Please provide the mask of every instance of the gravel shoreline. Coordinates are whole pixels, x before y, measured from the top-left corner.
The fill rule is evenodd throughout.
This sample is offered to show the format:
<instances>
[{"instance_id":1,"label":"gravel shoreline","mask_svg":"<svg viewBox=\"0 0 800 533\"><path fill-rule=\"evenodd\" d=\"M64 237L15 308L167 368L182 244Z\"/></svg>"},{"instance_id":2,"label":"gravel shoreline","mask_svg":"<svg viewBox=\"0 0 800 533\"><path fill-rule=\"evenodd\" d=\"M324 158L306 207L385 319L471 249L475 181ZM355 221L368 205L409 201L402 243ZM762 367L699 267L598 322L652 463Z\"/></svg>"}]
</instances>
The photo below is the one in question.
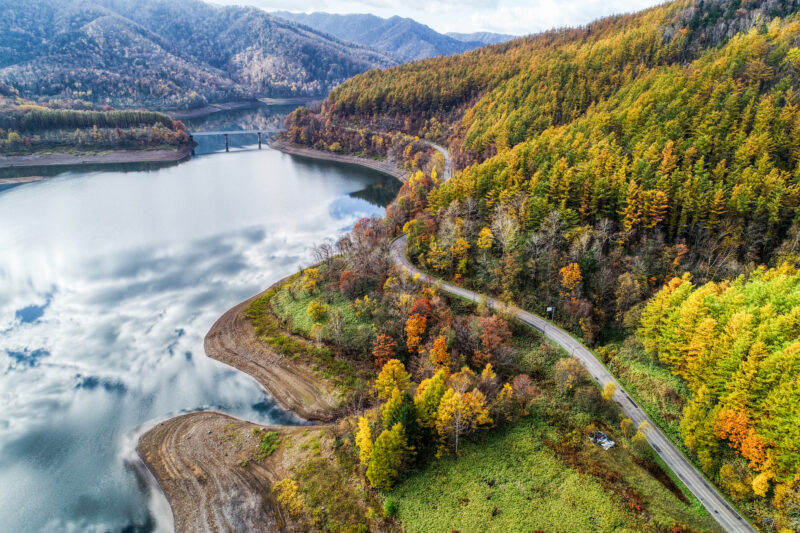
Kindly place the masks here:
<instances>
[{"instance_id":1,"label":"gravel shoreline","mask_svg":"<svg viewBox=\"0 0 800 533\"><path fill-rule=\"evenodd\" d=\"M252 459L257 452L263 430L276 432L282 440L297 434L306 429L302 426L260 426L217 412L195 412L173 418L158 424L140 437L137 452L148 469L153 474L168 500L173 513L175 532L214 531L251 532L298 531L292 525L291 518L284 514L272 495L271 485L289 475L288 468L291 461L284 446L280 446L272 455L257 461Z\"/></svg>"},{"instance_id":2,"label":"gravel shoreline","mask_svg":"<svg viewBox=\"0 0 800 533\"><path fill-rule=\"evenodd\" d=\"M11 168L86 165L135 163L158 162L179 162L190 157L193 149L193 145L183 145L176 150L121 150L98 154L63 154L59 153L47 154L35 154L19 156L0 156L0 169Z\"/></svg>"}]
</instances>

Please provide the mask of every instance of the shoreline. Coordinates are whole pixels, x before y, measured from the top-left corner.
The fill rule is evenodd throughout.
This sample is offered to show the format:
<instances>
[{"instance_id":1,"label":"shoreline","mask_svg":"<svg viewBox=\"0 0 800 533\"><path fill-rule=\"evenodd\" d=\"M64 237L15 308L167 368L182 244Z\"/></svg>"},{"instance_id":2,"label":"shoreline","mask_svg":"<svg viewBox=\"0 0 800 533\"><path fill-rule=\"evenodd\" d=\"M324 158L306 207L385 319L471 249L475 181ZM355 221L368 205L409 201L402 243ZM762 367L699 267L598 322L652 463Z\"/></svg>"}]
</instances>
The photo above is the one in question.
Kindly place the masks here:
<instances>
[{"instance_id":1,"label":"shoreline","mask_svg":"<svg viewBox=\"0 0 800 533\"><path fill-rule=\"evenodd\" d=\"M173 518L175 531L252 531L256 532L297 531L291 525L291 518L283 513L272 493L272 484L288 476L288 463L286 447L282 446L271 455L261 460L252 460L258 452L260 430L275 431L283 441L307 429L307 426L262 426L222 413L211 411L200 411L177 416L157 424L140 437L135 451L150 474L154 477L169 503Z\"/></svg>"},{"instance_id":2,"label":"shoreline","mask_svg":"<svg viewBox=\"0 0 800 533\"><path fill-rule=\"evenodd\" d=\"M63 153L41 154L34 154L18 156L0 156L0 169L40 167L74 166L137 163L177 163L189 158L194 148L190 143L179 147L175 150L117 150L99 154L67 154ZM16 180L19 178L4 178L11 180Z\"/></svg>"},{"instance_id":3,"label":"shoreline","mask_svg":"<svg viewBox=\"0 0 800 533\"><path fill-rule=\"evenodd\" d=\"M198 108L183 110L168 110L162 111L174 120L181 120L199 118L214 114L218 112L229 111L252 108L260 105L260 100L256 99L211 104Z\"/></svg>"},{"instance_id":4,"label":"shoreline","mask_svg":"<svg viewBox=\"0 0 800 533\"><path fill-rule=\"evenodd\" d=\"M137 454L155 479L168 501L174 517L175 531L217 530L222 531L293 531L292 524L272 495L271 484L287 476L274 468L279 459L270 458L263 464L250 462L246 467L228 458L228 446L209 436L231 425L246 429L260 426L218 412L202 411L164 420L141 436L136 448ZM286 410L308 421L319 423L331 423L342 415L337 396L331 386L308 365L276 353L255 335L255 326L244 314L251 302L286 282L292 276L287 276L256 295L234 306L217 319L204 338L204 349L207 356L247 374L260 383L277 404ZM406 182L408 172L389 163L353 156L346 156L292 145L280 140L269 142L270 148L292 155L365 167ZM322 429L327 426L269 426L269 430L288 435L315 428Z\"/></svg>"},{"instance_id":5,"label":"shoreline","mask_svg":"<svg viewBox=\"0 0 800 533\"><path fill-rule=\"evenodd\" d=\"M319 423L326 423L337 419L341 412L337 396L331 387L310 367L275 352L256 336L254 325L244 314L251 302L284 283L289 278L283 278L260 293L236 305L223 314L214 324L205 337L204 348L207 356L245 373L260 383L269 394L282 408L307 421Z\"/></svg>"},{"instance_id":6,"label":"shoreline","mask_svg":"<svg viewBox=\"0 0 800 533\"><path fill-rule=\"evenodd\" d=\"M403 183L407 182L408 176L408 171L397 166L387 161L380 161L372 159L350 155L337 154L311 148L295 145L279 139L275 139L269 143L269 147L281 152L288 154L311 159L329 161L354 165L364 167L384 174L397 179Z\"/></svg>"}]
</instances>

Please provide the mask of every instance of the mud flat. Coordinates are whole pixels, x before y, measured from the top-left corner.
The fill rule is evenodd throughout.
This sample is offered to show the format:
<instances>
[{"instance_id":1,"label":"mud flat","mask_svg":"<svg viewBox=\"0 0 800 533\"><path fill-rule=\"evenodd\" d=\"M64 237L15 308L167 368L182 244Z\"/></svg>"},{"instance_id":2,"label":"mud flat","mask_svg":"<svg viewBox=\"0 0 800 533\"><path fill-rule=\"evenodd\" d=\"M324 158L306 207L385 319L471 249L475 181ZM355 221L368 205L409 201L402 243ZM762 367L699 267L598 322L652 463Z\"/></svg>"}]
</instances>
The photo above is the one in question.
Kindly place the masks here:
<instances>
[{"instance_id":1,"label":"mud flat","mask_svg":"<svg viewBox=\"0 0 800 533\"><path fill-rule=\"evenodd\" d=\"M136 451L157 480L171 505L176 532L227 531L269 532L280 531L300 531L292 524L291 517L284 516L271 491L272 484L288 476L292 448L281 444L271 455L256 460L262 436L269 431L275 432L282 441L291 440L292 436L308 429L301 426L287 427L259 426L218 412L197 412L176 417L158 424L140 438Z\"/></svg>"},{"instance_id":2,"label":"mud flat","mask_svg":"<svg viewBox=\"0 0 800 533\"><path fill-rule=\"evenodd\" d=\"M131 163L165 162L164 163L181 161L191 156L193 145L184 145L175 150L123 150L92 154L68 154L64 153L36 154L17 156L0 156L0 169L9 168L63 166L120 164Z\"/></svg>"}]
</instances>

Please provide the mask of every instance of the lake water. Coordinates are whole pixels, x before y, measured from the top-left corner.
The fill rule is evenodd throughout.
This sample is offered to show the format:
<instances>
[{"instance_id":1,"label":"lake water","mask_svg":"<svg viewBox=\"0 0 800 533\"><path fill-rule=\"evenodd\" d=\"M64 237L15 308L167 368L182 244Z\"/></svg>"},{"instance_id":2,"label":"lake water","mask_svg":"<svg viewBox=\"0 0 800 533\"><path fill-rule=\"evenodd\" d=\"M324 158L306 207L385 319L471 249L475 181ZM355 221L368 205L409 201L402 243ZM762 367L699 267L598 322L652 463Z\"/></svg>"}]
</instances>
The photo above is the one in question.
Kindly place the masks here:
<instances>
[{"instance_id":1,"label":"lake water","mask_svg":"<svg viewBox=\"0 0 800 533\"><path fill-rule=\"evenodd\" d=\"M361 217L379 215L399 187L392 180L365 169L298 159L242 141L233 152L202 155L180 165L148 170L68 171L48 180L0 189L0 531L160 531L170 527L170 513L162 497L137 476L136 441L138 434L162 419L197 409L215 409L261 423L298 423L296 419L279 409L261 387L249 377L204 356L203 337L215 320L227 309L311 261L310 244L336 239ZM218 150L206 144L203 152Z\"/></svg>"}]
</instances>

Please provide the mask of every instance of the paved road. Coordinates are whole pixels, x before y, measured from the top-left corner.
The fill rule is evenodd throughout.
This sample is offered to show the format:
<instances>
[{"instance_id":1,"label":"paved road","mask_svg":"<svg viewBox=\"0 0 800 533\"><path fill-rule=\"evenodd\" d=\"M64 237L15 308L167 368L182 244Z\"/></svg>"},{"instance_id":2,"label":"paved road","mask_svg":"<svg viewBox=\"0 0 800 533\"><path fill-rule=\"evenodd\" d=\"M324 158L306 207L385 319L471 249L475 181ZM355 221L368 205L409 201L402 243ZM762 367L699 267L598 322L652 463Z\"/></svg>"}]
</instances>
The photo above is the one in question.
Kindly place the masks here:
<instances>
[{"instance_id":1,"label":"paved road","mask_svg":"<svg viewBox=\"0 0 800 533\"><path fill-rule=\"evenodd\" d=\"M422 140L423 143L433 148L442 154L444 158L445 164L443 172L442 180L443 182L448 180L452 177L452 173L453 169L451 156L448 150L442 146L427 140Z\"/></svg>"},{"instance_id":2,"label":"paved road","mask_svg":"<svg viewBox=\"0 0 800 533\"><path fill-rule=\"evenodd\" d=\"M637 427L643 422L648 422L651 429L645 432L648 441L654 450L668 466L699 500L712 516L726 531L734 533L755 531L744 518L740 516L653 423L640 407L634 402L612 375L590 351L568 333L540 317L521 309L511 308L511 312L521 321L538 330L578 359L589 372L593 379L602 387L608 383L615 383L618 389L613 398L620 406L625 415L631 418ZM421 280L428 283L438 283L442 290L474 302L480 302L482 298L480 294L436 279L420 271L409 262L405 254L407 237L403 236L392 244L390 255L396 265L420 276ZM503 304L492 298L487 298L485 303L495 310Z\"/></svg>"}]
</instances>

